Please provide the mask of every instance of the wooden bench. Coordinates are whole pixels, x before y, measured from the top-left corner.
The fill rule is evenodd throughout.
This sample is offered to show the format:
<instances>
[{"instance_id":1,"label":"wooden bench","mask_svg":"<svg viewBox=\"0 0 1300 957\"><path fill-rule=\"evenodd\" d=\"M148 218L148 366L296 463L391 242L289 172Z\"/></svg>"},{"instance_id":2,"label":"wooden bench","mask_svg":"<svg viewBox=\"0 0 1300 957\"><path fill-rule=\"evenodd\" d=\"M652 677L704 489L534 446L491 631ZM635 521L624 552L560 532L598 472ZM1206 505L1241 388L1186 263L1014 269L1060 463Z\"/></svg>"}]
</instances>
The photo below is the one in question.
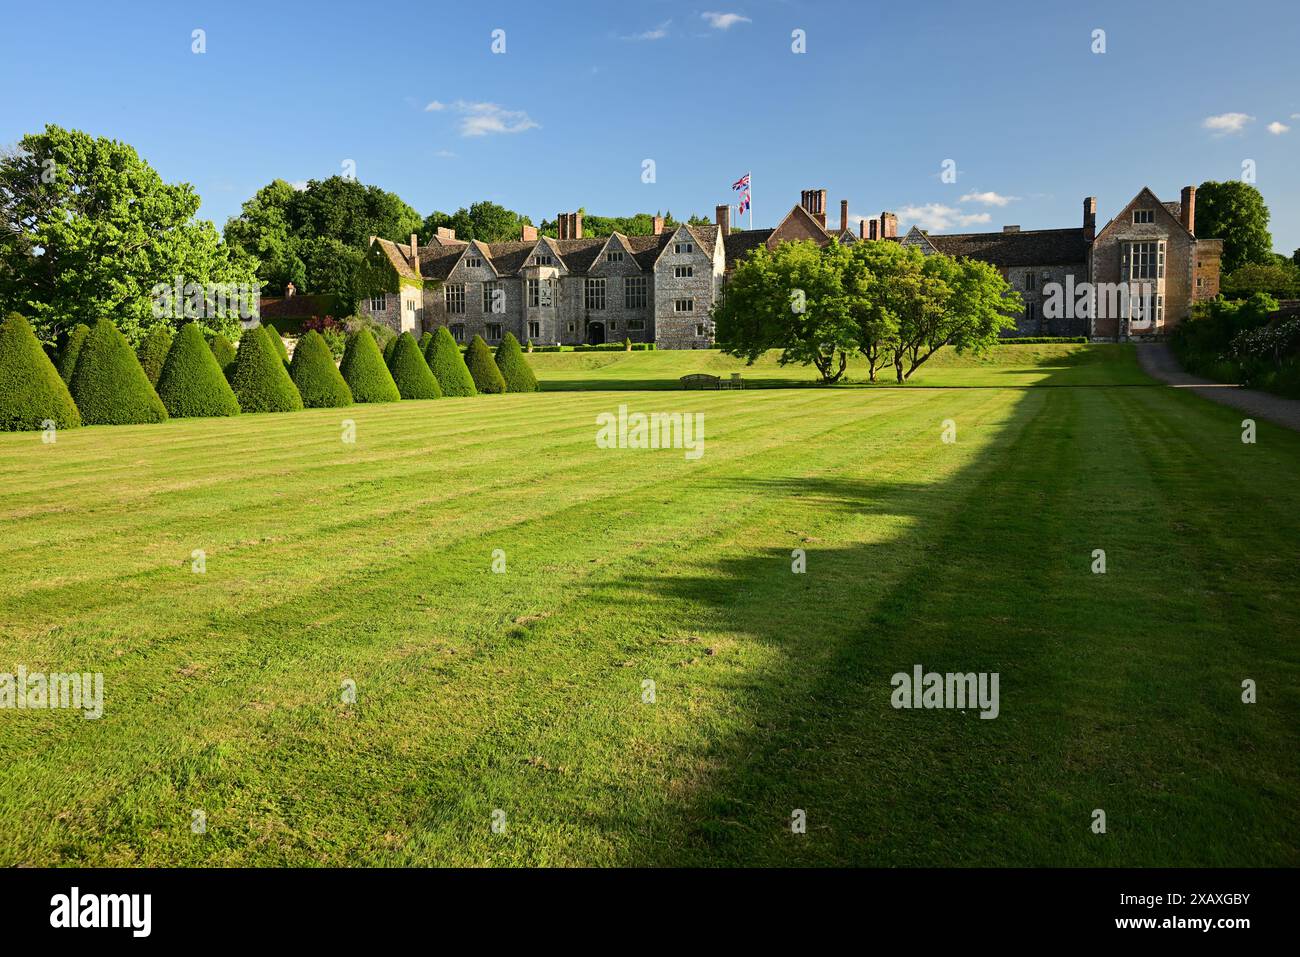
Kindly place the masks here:
<instances>
[{"instance_id":1,"label":"wooden bench","mask_svg":"<svg viewBox=\"0 0 1300 957\"><path fill-rule=\"evenodd\" d=\"M716 390L722 387L718 376L700 373L686 375L680 378L683 389L692 390Z\"/></svg>"}]
</instances>

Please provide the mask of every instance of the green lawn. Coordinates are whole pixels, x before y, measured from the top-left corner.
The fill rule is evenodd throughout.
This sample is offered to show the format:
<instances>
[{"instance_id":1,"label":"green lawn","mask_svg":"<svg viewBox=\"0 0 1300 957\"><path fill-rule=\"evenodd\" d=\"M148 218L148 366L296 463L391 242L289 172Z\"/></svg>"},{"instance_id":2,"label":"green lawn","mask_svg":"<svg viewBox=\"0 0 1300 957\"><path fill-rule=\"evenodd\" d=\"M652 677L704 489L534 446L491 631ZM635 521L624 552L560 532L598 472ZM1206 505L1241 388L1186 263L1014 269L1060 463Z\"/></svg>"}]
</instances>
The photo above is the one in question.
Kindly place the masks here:
<instances>
[{"instance_id":1,"label":"green lawn","mask_svg":"<svg viewBox=\"0 0 1300 957\"><path fill-rule=\"evenodd\" d=\"M0 435L0 670L104 672L105 716L94 722L68 711L0 711L0 864L493 865L498 864L1255 865L1300 863L1299 654L1300 436L1261 421L1256 445L1241 444L1238 413L1144 381L1122 347L1001 347L987 363L934 362L924 385L1049 387L541 393L69 431L47 446L37 434ZM704 411L707 449L697 462L676 451L599 450L594 418L622 403L638 411ZM892 709L890 675L921 663L927 670L1000 673L1000 714ZM716 353L616 355L608 386L720 367ZM604 353L532 357L546 383L596 381ZM1259 704L1240 703L1242 679L1258 682ZM1093 549L1107 550L1108 574L1090 574ZM1093 809L1106 810L1108 834L1090 833ZM794 808L807 811L807 834L789 832ZM791 574L793 548L807 550L807 573ZM356 420L356 445L340 442L342 419ZM207 813L207 834L190 833L193 810ZM207 573L191 572L192 550L206 550ZM943 420L956 422L957 443L939 441ZM357 682L356 704L340 700L346 679ZM656 703L642 703L643 680L656 682ZM494 549L505 551L506 572L491 572ZM494 809L506 812L506 832L491 831Z\"/></svg>"},{"instance_id":2,"label":"green lawn","mask_svg":"<svg viewBox=\"0 0 1300 957\"><path fill-rule=\"evenodd\" d=\"M738 372L751 387L778 387L815 386L819 376L811 366L779 366L776 352L769 352L752 366L716 351L664 351L646 353L617 351L595 352L533 353L528 358L546 390L680 389L680 376L701 372L728 378ZM906 386L981 387L1011 387L1037 385L1149 384L1133 359L1132 346L1068 344L999 345L981 356L958 356L948 348L935 355L912 376ZM848 385L869 385L865 362L854 359L838 389ZM897 387L892 367L879 372L876 387Z\"/></svg>"}]
</instances>

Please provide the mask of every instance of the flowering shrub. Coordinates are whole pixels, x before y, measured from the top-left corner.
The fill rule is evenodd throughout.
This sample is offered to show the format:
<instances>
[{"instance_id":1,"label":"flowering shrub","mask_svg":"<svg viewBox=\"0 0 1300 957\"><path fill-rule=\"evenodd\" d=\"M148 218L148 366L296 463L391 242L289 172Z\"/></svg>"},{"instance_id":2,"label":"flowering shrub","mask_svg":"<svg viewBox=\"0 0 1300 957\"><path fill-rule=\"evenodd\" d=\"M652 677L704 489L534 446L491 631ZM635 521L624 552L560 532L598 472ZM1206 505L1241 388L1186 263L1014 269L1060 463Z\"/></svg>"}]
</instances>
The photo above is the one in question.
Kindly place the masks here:
<instances>
[{"instance_id":1,"label":"flowering shrub","mask_svg":"<svg viewBox=\"0 0 1300 957\"><path fill-rule=\"evenodd\" d=\"M330 316L319 317L313 316L303 321L302 326L303 333L314 331L318 332L325 341L336 360L340 359L345 351L347 335L347 329L345 323Z\"/></svg>"}]
</instances>

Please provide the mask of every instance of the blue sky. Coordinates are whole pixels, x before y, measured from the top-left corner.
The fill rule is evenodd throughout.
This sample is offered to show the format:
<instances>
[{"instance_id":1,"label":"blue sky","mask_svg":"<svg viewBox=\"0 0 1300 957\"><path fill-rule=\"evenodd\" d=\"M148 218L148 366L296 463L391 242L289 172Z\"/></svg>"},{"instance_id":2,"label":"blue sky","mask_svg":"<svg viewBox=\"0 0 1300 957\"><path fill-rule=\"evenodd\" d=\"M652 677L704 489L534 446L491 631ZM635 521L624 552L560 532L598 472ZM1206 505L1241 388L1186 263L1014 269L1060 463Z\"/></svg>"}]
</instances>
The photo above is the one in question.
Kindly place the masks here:
<instances>
[{"instance_id":1,"label":"blue sky","mask_svg":"<svg viewBox=\"0 0 1300 957\"><path fill-rule=\"evenodd\" d=\"M277 176L293 182L330 176L352 159L359 179L395 191L423 214L489 198L539 219L581 206L607 216L659 210L710 215L739 174L753 170L755 225L773 225L807 188L827 188L832 221L845 197L855 218L895 209L902 221L944 231L1074 226L1085 195L1098 195L1103 222L1145 185L1171 200L1183 184L1241 177L1243 162L1253 159L1278 251L1300 248L1300 83L1294 65L1300 45L1300 4L1263 0L1242 7L1217 3L901 2L778 2L770 0L502 3L133 3L115 11L102 4L21 4L6 0L0 20L0 145L51 122L130 142L167 180L192 182L203 198L202 214L221 225L258 188ZM206 31L206 53L191 52L195 29ZM1106 53L1092 53L1094 29L1105 30ZM957 182L941 181L945 159L956 161ZM505 53L492 53L493 30L504 30ZM806 35L806 53L791 51L795 29ZM655 162L655 182L641 181L646 159Z\"/></svg>"}]
</instances>

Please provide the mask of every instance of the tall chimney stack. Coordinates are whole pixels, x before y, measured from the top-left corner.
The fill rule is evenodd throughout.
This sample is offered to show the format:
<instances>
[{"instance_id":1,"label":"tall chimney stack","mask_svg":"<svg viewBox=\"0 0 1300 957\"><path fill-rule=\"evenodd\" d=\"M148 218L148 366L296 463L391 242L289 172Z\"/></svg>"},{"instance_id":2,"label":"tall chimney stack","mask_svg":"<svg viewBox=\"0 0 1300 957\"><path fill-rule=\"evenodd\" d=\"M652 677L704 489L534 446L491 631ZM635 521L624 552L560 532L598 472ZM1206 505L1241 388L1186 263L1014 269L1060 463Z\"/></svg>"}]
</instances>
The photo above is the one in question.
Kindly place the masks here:
<instances>
[{"instance_id":1,"label":"tall chimney stack","mask_svg":"<svg viewBox=\"0 0 1300 957\"><path fill-rule=\"evenodd\" d=\"M881 218L882 222L882 239L897 238L897 216L891 212L882 212Z\"/></svg>"},{"instance_id":2,"label":"tall chimney stack","mask_svg":"<svg viewBox=\"0 0 1300 957\"><path fill-rule=\"evenodd\" d=\"M582 238L583 213L580 211L573 214L571 222L573 234L571 238L578 239Z\"/></svg>"},{"instance_id":3,"label":"tall chimney stack","mask_svg":"<svg viewBox=\"0 0 1300 957\"><path fill-rule=\"evenodd\" d=\"M859 224L859 239L867 239L867 219L860 219Z\"/></svg>"},{"instance_id":4,"label":"tall chimney stack","mask_svg":"<svg viewBox=\"0 0 1300 957\"><path fill-rule=\"evenodd\" d=\"M538 238L538 231L536 227L528 224L523 224L521 228L521 241L536 241Z\"/></svg>"},{"instance_id":5,"label":"tall chimney stack","mask_svg":"<svg viewBox=\"0 0 1300 957\"><path fill-rule=\"evenodd\" d=\"M840 233L848 232L849 205L847 200L841 200L840 209Z\"/></svg>"},{"instance_id":6,"label":"tall chimney stack","mask_svg":"<svg viewBox=\"0 0 1300 957\"><path fill-rule=\"evenodd\" d=\"M821 226L825 228L827 220L826 205L827 193L827 189L821 189L817 191L817 208L818 218Z\"/></svg>"},{"instance_id":7,"label":"tall chimney stack","mask_svg":"<svg viewBox=\"0 0 1300 957\"><path fill-rule=\"evenodd\" d=\"M720 235L724 237L728 236L730 231L730 212L731 208L729 204L718 204L715 208L715 221L719 228Z\"/></svg>"},{"instance_id":8,"label":"tall chimney stack","mask_svg":"<svg viewBox=\"0 0 1300 957\"><path fill-rule=\"evenodd\" d=\"M663 215L655 215L653 218L653 233L657 236L663 233L665 225L665 221Z\"/></svg>"},{"instance_id":9,"label":"tall chimney stack","mask_svg":"<svg viewBox=\"0 0 1300 957\"><path fill-rule=\"evenodd\" d=\"M410 257L412 267L418 275L420 269L419 265L418 250L418 237L416 233L410 234Z\"/></svg>"},{"instance_id":10,"label":"tall chimney stack","mask_svg":"<svg viewBox=\"0 0 1300 957\"><path fill-rule=\"evenodd\" d=\"M879 221L874 218L869 221L869 239L876 240L880 238L879 227Z\"/></svg>"},{"instance_id":11,"label":"tall chimney stack","mask_svg":"<svg viewBox=\"0 0 1300 957\"><path fill-rule=\"evenodd\" d=\"M1090 242L1095 239L1096 227L1096 219L1097 201L1096 197L1086 197L1083 202L1083 230L1084 238Z\"/></svg>"},{"instance_id":12,"label":"tall chimney stack","mask_svg":"<svg viewBox=\"0 0 1300 957\"><path fill-rule=\"evenodd\" d=\"M1184 186L1181 193L1180 220L1185 228L1195 236L1195 206L1196 186Z\"/></svg>"}]
</instances>

